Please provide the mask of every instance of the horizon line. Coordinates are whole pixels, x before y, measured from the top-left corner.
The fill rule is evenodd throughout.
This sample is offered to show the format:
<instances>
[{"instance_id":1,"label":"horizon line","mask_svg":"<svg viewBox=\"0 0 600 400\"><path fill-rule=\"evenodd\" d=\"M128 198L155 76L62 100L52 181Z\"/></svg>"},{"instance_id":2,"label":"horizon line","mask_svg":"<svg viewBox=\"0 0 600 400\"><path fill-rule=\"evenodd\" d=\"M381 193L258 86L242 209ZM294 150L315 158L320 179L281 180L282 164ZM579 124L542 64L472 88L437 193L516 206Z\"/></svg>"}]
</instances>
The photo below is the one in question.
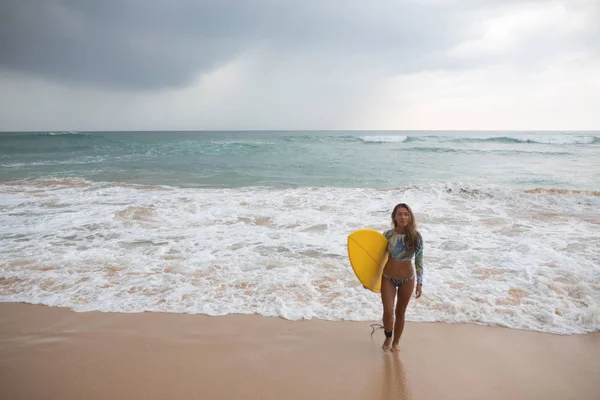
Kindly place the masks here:
<instances>
[{"instance_id":1,"label":"horizon line","mask_svg":"<svg viewBox=\"0 0 600 400\"><path fill-rule=\"evenodd\" d=\"M600 133L600 130L574 129L555 129L551 130L541 129L170 129L166 130L162 129L129 129L123 130L119 129L101 130L48 129L43 130L39 129L33 129L29 130L0 130L0 133L31 133L62 132L85 133L110 132L229 132L319 132L514 132L528 132L549 133L553 132L568 133L582 132L593 133Z\"/></svg>"}]
</instances>

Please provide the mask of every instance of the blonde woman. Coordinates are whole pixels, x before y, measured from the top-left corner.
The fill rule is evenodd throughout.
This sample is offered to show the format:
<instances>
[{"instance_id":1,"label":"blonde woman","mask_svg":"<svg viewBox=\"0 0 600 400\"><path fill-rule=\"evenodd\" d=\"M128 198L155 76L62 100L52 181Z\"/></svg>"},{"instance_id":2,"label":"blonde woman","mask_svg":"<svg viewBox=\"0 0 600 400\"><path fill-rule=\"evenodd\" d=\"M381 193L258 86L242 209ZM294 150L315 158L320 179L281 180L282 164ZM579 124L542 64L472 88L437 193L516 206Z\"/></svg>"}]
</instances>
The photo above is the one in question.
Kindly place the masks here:
<instances>
[{"instance_id":1,"label":"blonde woman","mask_svg":"<svg viewBox=\"0 0 600 400\"><path fill-rule=\"evenodd\" d=\"M391 217L394 227L383 234L388 240L388 246L389 258L384 268L381 286L381 296L383 307L383 323L386 338L381 349L386 352L390 350L394 352L399 351L399 343L405 323L405 313L414 288L418 299L422 293L423 263L423 240L421 234L417 231L415 219L411 209L407 204L401 203L394 207ZM415 257L415 266L413 269L412 258ZM416 289L415 286L415 274L416 276Z\"/></svg>"}]
</instances>

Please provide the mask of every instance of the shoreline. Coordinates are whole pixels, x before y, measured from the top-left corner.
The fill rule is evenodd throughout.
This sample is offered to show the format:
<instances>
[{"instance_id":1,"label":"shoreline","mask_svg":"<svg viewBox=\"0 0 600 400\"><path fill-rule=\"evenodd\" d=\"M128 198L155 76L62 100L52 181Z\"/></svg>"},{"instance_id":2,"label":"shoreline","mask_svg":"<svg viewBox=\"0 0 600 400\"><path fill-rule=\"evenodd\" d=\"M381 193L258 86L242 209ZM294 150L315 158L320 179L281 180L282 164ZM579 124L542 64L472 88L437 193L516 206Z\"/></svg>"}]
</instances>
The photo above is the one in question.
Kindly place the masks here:
<instances>
[{"instance_id":1,"label":"shoreline","mask_svg":"<svg viewBox=\"0 0 600 400\"><path fill-rule=\"evenodd\" d=\"M68 309L20 303L0 303L0 377L5 399L62 399L69 398L102 399L227 399L244 397L267 399L304 399L308 398L349 399L589 399L600 398L600 333L561 335L471 324L424 323L407 322L398 354L384 354L380 348L384 335L378 331L371 337L371 322L309 320L295 321L252 315L231 315L214 317L203 315L160 313L129 314L94 312L76 313Z\"/></svg>"}]
</instances>

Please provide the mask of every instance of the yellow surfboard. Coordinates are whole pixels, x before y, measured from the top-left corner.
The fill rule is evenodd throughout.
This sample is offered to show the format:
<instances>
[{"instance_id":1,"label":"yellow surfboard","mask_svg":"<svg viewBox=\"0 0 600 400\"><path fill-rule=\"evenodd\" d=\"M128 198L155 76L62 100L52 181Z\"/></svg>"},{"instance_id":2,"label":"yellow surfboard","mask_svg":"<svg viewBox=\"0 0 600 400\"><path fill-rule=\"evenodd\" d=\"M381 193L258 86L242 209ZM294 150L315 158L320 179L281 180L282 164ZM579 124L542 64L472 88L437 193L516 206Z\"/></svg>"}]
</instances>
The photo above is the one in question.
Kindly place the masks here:
<instances>
[{"instance_id":1,"label":"yellow surfboard","mask_svg":"<svg viewBox=\"0 0 600 400\"><path fill-rule=\"evenodd\" d=\"M379 293L381 289L381 281L383 270L388 258L387 246L388 240L380 232L370 229L362 229L354 232L349 235L347 244L348 250L348 256L355 275L364 286L375 293Z\"/></svg>"}]
</instances>

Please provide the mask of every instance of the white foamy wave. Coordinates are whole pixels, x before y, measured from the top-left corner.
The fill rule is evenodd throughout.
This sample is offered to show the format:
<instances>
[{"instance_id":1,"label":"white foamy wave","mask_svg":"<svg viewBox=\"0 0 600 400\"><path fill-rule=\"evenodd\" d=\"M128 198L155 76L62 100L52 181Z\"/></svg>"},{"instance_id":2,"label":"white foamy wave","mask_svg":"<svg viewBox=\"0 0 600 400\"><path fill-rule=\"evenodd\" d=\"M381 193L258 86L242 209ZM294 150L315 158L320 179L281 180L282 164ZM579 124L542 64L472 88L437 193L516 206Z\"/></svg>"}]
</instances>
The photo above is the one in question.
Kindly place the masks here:
<instances>
[{"instance_id":1,"label":"white foamy wave","mask_svg":"<svg viewBox=\"0 0 600 400\"><path fill-rule=\"evenodd\" d=\"M35 133L35 135L40 136L51 136L70 135L78 135L87 136L87 134L85 133L80 132L76 131L59 131L57 132L43 132Z\"/></svg>"},{"instance_id":2,"label":"white foamy wave","mask_svg":"<svg viewBox=\"0 0 600 400\"><path fill-rule=\"evenodd\" d=\"M523 135L507 136L510 138L520 142L524 142L544 144L562 145L577 144L591 144L595 142L597 136L586 136L564 135L550 135L546 134L544 135Z\"/></svg>"},{"instance_id":3,"label":"white foamy wave","mask_svg":"<svg viewBox=\"0 0 600 400\"><path fill-rule=\"evenodd\" d=\"M28 168L44 166L65 165L86 165L92 163L100 163L107 158L103 156L86 156L88 157L83 157L66 160L39 161L25 162L21 162L5 164L0 164L0 167L17 169L18 168Z\"/></svg>"},{"instance_id":4,"label":"white foamy wave","mask_svg":"<svg viewBox=\"0 0 600 400\"><path fill-rule=\"evenodd\" d=\"M4 247L0 255L0 301L14 301L70 307L77 311L97 310L123 312L156 311L215 315L249 313L293 319L313 319L372 321L381 318L380 296L361 288L347 260L346 243L348 233L360 228L387 229L390 210L398 201L406 202L414 208L425 242L425 275L424 296L410 304L407 318L412 321L468 322L567 334L600 331L600 196L595 192L556 192L540 189L530 193L498 187L457 184L432 184L392 190L329 188L276 189L262 188L224 189L189 189L97 183L74 179L22 181L0 186L0 239Z\"/></svg>"},{"instance_id":5,"label":"white foamy wave","mask_svg":"<svg viewBox=\"0 0 600 400\"><path fill-rule=\"evenodd\" d=\"M4 164L0 164L0 167L5 168L18 168L29 167L46 166L60 164L60 162L28 162L26 163L16 163Z\"/></svg>"},{"instance_id":6,"label":"white foamy wave","mask_svg":"<svg viewBox=\"0 0 600 400\"><path fill-rule=\"evenodd\" d=\"M387 136L359 136L358 139L366 143L400 143L404 142L409 138L406 136L391 135Z\"/></svg>"},{"instance_id":7,"label":"white foamy wave","mask_svg":"<svg viewBox=\"0 0 600 400\"><path fill-rule=\"evenodd\" d=\"M70 178L59 178L49 177L45 179L39 179L21 180L6 182L0 186L0 191L9 190L14 193L20 193L27 194L32 190L36 191L40 189L48 188L52 190L55 189L62 189L72 187L87 187L93 185L94 183L85 179L76 177Z\"/></svg>"}]
</instances>

